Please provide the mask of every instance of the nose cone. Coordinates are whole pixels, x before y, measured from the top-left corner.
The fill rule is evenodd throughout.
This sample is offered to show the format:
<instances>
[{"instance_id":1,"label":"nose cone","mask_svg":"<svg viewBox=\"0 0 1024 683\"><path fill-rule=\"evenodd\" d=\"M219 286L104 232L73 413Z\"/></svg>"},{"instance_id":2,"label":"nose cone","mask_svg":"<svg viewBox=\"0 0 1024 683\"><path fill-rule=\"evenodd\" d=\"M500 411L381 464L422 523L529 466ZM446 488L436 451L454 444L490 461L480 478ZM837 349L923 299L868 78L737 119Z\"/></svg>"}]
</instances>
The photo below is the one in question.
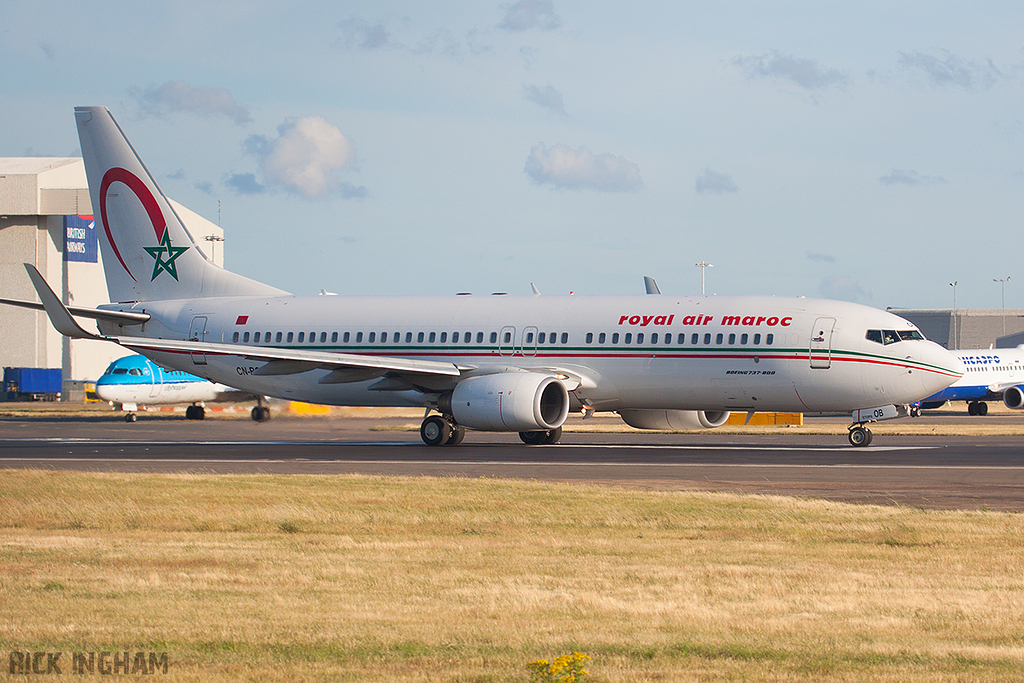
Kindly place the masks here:
<instances>
[{"instance_id":1,"label":"nose cone","mask_svg":"<svg viewBox=\"0 0 1024 683\"><path fill-rule=\"evenodd\" d=\"M914 390L921 393L907 402L913 402L927 397L944 389L962 377L965 371L964 365L957 356L934 342L928 341L923 343L908 356L909 360L916 361L913 366L918 369L914 371L910 375L916 375L916 381L912 383Z\"/></svg>"}]
</instances>

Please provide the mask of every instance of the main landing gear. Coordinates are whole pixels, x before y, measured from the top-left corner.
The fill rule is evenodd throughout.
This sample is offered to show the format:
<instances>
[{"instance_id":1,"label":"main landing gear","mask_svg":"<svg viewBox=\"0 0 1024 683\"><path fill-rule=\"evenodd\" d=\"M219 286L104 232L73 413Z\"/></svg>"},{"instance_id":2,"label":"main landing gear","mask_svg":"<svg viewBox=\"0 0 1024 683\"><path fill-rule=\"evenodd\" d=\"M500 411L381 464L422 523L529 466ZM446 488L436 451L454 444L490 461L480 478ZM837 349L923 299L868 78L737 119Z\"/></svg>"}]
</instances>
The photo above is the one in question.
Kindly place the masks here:
<instances>
[{"instance_id":1,"label":"main landing gear","mask_svg":"<svg viewBox=\"0 0 1024 683\"><path fill-rule=\"evenodd\" d=\"M427 415L421 425L420 434L423 441L427 446L457 445L463 441L467 430L455 422L454 418L448 415ZM559 441L562 431L560 427L550 430L518 432L521 440L528 445L537 445L554 444Z\"/></svg>"},{"instance_id":2,"label":"main landing gear","mask_svg":"<svg viewBox=\"0 0 1024 683\"><path fill-rule=\"evenodd\" d=\"M252 408L251 415L252 420L256 422L261 422L269 420L271 417L270 409L266 406L263 405L263 397L257 397L257 405Z\"/></svg>"},{"instance_id":3,"label":"main landing gear","mask_svg":"<svg viewBox=\"0 0 1024 683\"><path fill-rule=\"evenodd\" d=\"M185 416L189 420L203 420L205 417L205 409L203 405L194 404L187 406Z\"/></svg>"},{"instance_id":4,"label":"main landing gear","mask_svg":"<svg viewBox=\"0 0 1024 683\"><path fill-rule=\"evenodd\" d=\"M988 412L988 407L987 403L980 401L974 401L969 403L968 404L968 414L974 416L985 416Z\"/></svg>"},{"instance_id":5,"label":"main landing gear","mask_svg":"<svg viewBox=\"0 0 1024 683\"><path fill-rule=\"evenodd\" d=\"M420 429L421 438L427 446L438 446L447 445L452 446L460 444L465 436L465 428L456 424L451 417L439 415L429 415L424 419Z\"/></svg>"}]
</instances>

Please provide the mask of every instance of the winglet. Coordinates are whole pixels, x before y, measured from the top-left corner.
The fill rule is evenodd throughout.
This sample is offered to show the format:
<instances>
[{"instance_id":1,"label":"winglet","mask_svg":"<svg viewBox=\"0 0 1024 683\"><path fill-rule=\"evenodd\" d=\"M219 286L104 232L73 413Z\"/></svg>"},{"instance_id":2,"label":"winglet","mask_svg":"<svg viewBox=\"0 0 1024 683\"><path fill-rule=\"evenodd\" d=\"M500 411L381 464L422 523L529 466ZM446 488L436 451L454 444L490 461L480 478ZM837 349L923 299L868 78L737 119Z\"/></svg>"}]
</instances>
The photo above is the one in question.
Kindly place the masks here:
<instances>
[{"instance_id":1,"label":"winglet","mask_svg":"<svg viewBox=\"0 0 1024 683\"><path fill-rule=\"evenodd\" d=\"M534 283L531 282L531 287L533 294L533 296L540 296L541 294L539 290Z\"/></svg>"},{"instance_id":2,"label":"winglet","mask_svg":"<svg viewBox=\"0 0 1024 683\"><path fill-rule=\"evenodd\" d=\"M24 265L51 323L61 334L73 338L102 339L98 335L87 332L75 321L68 310L52 290L38 271L33 265L26 263Z\"/></svg>"},{"instance_id":3,"label":"winglet","mask_svg":"<svg viewBox=\"0 0 1024 683\"><path fill-rule=\"evenodd\" d=\"M644 276L644 280L646 292L649 295L660 295L661 293L659 288L654 278L648 276Z\"/></svg>"}]
</instances>

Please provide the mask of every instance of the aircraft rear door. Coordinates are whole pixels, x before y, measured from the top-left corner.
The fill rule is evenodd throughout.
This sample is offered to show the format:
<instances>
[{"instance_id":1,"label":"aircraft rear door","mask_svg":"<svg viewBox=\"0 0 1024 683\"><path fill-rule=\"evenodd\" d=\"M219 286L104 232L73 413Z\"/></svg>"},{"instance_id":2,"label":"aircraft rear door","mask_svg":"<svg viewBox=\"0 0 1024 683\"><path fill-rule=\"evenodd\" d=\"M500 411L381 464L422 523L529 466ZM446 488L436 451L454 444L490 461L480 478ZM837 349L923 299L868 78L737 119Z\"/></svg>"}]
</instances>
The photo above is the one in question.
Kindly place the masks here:
<instances>
[{"instance_id":1,"label":"aircraft rear door","mask_svg":"<svg viewBox=\"0 0 1024 683\"><path fill-rule=\"evenodd\" d=\"M822 317L816 319L811 332L809 354L811 369L828 369L831 365L831 345L833 330L836 319L831 317Z\"/></svg>"},{"instance_id":2,"label":"aircraft rear door","mask_svg":"<svg viewBox=\"0 0 1024 683\"><path fill-rule=\"evenodd\" d=\"M202 342L206 341L206 332L207 316L195 316L192 320L190 327L188 339L191 341L198 341ZM207 361L205 353L194 352L191 355L194 365L206 365Z\"/></svg>"}]
</instances>

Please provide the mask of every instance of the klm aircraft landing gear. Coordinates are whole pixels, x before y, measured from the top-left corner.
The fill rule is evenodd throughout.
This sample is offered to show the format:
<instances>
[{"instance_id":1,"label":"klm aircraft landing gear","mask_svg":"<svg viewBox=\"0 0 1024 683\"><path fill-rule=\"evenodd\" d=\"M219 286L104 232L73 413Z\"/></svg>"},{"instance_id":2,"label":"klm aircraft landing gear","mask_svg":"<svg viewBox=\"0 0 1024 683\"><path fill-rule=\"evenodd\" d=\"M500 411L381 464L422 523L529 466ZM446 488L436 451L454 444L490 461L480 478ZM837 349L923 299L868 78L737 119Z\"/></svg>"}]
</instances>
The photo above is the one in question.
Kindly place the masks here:
<instances>
[{"instance_id":1,"label":"klm aircraft landing gear","mask_svg":"<svg viewBox=\"0 0 1024 683\"><path fill-rule=\"evenodd\" d=\"M421 438L427 446L436 446L447 445L452 446L460 444L465 436L465 428L455 423L454 419L443 415L429 415L424 419L420 429Z\"/></svg>"},{"instance_id":2,"label":"klm aircraft landing gear","mask_svg":"<svg viewBox=\"0 0 1024 683\"><path fill-rule=\"evenodd\" d=\"M873 438L872 433L869 429L861 424L851 426L849 433L848 438L851 445L856 447L869 446Z\"/></svg>"},{"instance_id":3,"label":"klm aircraft landing gear","mask_svg":"<svg viewBox=\"0 0 1024 683\"><path fill-rule=\"evenodd\" d=\"M524 443L530 445L549 445L557 443L560 439L562 431L561 426L552 430L530 431L520 432L519 436Z\"/></svg>"},{"instance_id":4,"label":"klm aircraft landing gear","mask_svg":"<svg viewBox=\"0 0 1024 683\"><path fill-rule=\"evenodd\" d=\"M130 412L125 414L124 418L126 422L130 423L134 423L137 419L137 415L133 412Z\"/></svg>"},{"instance_id":5,"label":"klm aircraft landing gear","mask_svg":"<svg viewBox=\"0 0 1024 683\"><path fill-rule=\"evenodd\" d=\"M193 420L203 420L205 417L205 410L203 406L194 404L187 407L186 410L186 419Z\"/></svg>"},{"instance_id":6,"label":"klm aircraft landing gear","mask_svg":"<svg viewBox=\"0 0 1024 683\"><path fill-rule=\"evenodd\" d=\"M271 417L270 411L268 407L263 405L263 397L257 397L257 405L251 410L251 419L257 422L261 422L269 420Z\"/></svg>"}]
</instances>

